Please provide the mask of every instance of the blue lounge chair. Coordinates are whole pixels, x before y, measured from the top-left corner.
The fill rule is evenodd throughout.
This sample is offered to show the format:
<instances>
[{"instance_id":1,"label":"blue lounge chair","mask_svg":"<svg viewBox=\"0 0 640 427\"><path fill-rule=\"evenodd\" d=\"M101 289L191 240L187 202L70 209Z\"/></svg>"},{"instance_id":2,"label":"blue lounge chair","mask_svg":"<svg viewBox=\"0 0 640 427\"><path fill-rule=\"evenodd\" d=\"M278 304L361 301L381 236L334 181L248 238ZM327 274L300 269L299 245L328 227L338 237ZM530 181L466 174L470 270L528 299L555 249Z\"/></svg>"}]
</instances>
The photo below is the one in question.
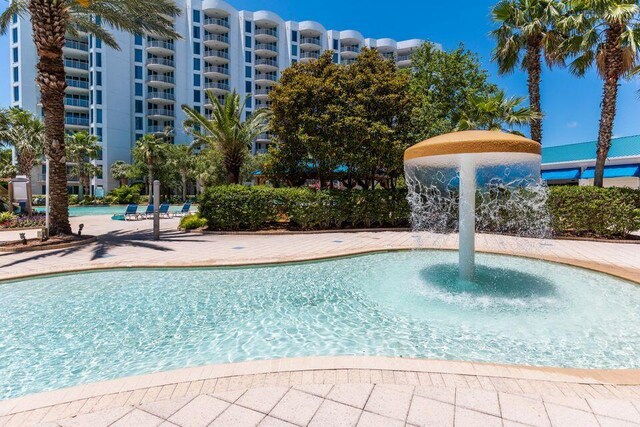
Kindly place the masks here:
<instances>
[{"instance_id":1,"label":"blue lounge chair","mask_svg":"<svg viewBox=\"0 0 640 427\"><path fill-rule=\"evenodd\" d=\"M170 218L171 217L169 212L170 204L168 203L162 203L159 209L159 215L160 217L165 216L166 218Z\"/></svg>"},{"instance_id":2,"label":"blue lounge chair","mask_svg":"<svg viewBox=\"0 0 640 427\"><path fill-rule=\"evenodd\" d=\"M190 202L186 202L180 211L174 213L174 216L179 216L181 217L189 214L190 212L191 203Z\"/></svg>"},{"instance_id":3,"label":"blue lounge chair","mask_svg":"<svg viewBox=\"0 0 640 427\"><path fill-rule=\"evenodd\" d=\"M145 211L141 216L146 219L154 217L153 216L154 210L154 206L153 204L149 204L146 209Z\"/></svg>"},{"instance_id":4,"label":"blue lounge chair","mask_svg":"<svg viewBox=\"0 0 640 427\"><path fill-rule=\"evenodd\" d=\"M137 212L138 206L137 204L132 204L128 205L124 214L124 218L126 222L126 220L132 220L130 219L137 220L139 216Z\"/></svg>"}]
</instances>

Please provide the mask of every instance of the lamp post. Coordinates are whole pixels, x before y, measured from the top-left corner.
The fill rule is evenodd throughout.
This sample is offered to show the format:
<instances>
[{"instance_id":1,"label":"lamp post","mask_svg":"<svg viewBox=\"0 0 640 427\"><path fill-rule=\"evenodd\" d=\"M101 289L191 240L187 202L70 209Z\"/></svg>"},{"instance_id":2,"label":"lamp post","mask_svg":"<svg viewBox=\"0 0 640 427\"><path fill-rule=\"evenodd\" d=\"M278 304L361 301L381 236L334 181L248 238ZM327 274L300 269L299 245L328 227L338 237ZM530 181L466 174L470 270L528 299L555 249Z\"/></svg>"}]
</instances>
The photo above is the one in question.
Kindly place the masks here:
<instances>
[{"instance_id":1,"label":"lamp post","mask_svg":"<svg viewBox=\"0 0 640 427\"><path fill-rule=\"evenodd\" d=\"M159 240L160 236L160 229L159 231L160 225L159 211L160 199L160 180L153 180L153 206L154 210L153 221L153 240Z\"/></svg>"}]
</instances>

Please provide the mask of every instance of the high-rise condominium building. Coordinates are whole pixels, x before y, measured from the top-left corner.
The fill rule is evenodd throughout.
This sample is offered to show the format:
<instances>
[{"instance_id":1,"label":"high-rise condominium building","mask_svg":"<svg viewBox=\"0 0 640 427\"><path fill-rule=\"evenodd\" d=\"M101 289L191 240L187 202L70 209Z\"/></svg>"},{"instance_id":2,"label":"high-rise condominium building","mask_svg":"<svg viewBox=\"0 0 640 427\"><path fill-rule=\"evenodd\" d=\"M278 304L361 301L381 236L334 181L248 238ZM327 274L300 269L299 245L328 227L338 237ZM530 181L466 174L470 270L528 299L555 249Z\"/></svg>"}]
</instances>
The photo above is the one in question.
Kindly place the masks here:
<instances>
[{"instance_id":1,"label":"high-rise condominium building","mask_svg":"<svg viewBox=\"0 0 640 427\"><path fill-rule=\"evenodd\" d=\"M284 69L297 62L312 61L324 51L333 50L335 63L346 64L353 62L363 46L375 48L385 57L394 59L400 67L410 66L410 54L424 42L417 39L398 42L389 38L371 39L354 30L327 30L321 24L311 21L287 21L270 11L239 11L222 0L177 0L183 10L182 15L174 18L175 28L182 37L176 41L147 35L133 35L117 31L114 35L122 50L109 49L99 40L87 34L68 37L64 51L67 85L65 101L66 128L70 132L85 130L100 137L103 151L95 161L103 171L92 180L92 193L98 186L109 192L117 183L109 174L109 167L117 160L131 161L131 151L136 141L146 133L161 134L171 128L171 139L176 143L189 143L191 138L183 130L182 123L185 118L180 105L192 105L205 114L212 106L203 92L209 88L221 99L233 89L242 95L251 94L248 111L269 106L268 94ZM12 104L42 115L38 89L35 84L37 58L29 20L15 16L10 28L11 86ZM39 166L33 177L35 195L43 192L45 170ZM254 142L253 152L265 151L270 142L269 135L264 133ZM69 192L77 193L79 182L69 181Z\"/></svg>"}]
</instances>

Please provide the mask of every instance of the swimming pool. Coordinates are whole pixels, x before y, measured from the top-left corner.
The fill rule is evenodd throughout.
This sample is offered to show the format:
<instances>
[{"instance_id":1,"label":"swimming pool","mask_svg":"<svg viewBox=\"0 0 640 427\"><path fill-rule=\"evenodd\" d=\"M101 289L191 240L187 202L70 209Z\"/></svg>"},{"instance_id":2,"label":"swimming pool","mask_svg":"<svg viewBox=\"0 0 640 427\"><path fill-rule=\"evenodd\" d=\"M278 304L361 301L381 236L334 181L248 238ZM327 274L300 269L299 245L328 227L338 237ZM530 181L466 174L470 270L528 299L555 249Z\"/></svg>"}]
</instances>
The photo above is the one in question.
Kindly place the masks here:
<instances>
[{"instance_id":1,"label":"swimming pool","mask_svg":"<svg viewBox=\"0 0 640 427\"><path fill-rule=\"evenodd\" d=\"M69 206L69 214L71 217L84 216L109 215L122 214L126 211L126 205L116 205L114 206ZM179 212L182 206L175 205L177 206L171 206L170 212ZM141 205L138 209L139 212L143 212L147 207ZM40 212L44 212L44 208L40 207L35 209Z\"/></svg>"},{"instance_id":2,"label":"swimming pool","mask_svg":"<svg viewBox=\"0 0 640 427\"><path fill-rule=\"evenodd\" d=\"M480 286L457 282L455 270L457 251L416 251L384 253L312 263L228 269L121 270L46 277L0 284L0 399L72 385L177 368L236 361L317 355L379 355L589 368L639 368L640 364L640 286L613 277L563 265L504 256L478 254Z\"/></svg>"}]
</instances>

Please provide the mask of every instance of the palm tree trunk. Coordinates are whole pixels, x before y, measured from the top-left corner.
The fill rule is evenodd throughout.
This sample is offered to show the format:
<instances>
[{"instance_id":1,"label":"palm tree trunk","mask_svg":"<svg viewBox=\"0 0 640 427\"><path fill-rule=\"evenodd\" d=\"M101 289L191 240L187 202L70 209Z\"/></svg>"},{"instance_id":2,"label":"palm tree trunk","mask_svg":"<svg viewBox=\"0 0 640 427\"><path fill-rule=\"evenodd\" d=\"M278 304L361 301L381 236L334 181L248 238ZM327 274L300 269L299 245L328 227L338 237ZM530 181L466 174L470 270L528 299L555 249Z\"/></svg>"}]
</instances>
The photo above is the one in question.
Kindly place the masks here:
<instances>
[{"instance_id":1,"label":"palm tree trunk","mask_svg":"<svg viewBox=\"0 0 640 427\"><path fill-rule=\"evenodd\" d=\"M153 203L153 184L154 178L151 166L149 166L148 181L148 203L151 204Z\"/></svg>"},{"instance_id":2,"label":"palm tree trunk","mask_svg":"<svg viewBox=\"0 0 640 427\"><path fill-rule=\"evenodd\" d=\"M607 30L604 64L604 83L597 149L597 154L594 178L594 186L599 187L603 187L604 169L608 153L610 148L617 106L617 96L619 79L622 73L623 63L623 53L619 47L620 37L623 28L618 24L610 26Z\"/></svg>"},{"instance_id":3,"label":"palm tree trunk","mask_svg":"<svg viewBox=\"0 0 640 427\"><path fill-rule=\"evenodd\" d=\"M35 161L34 157L28 154L24 153L18 153L18 174L23 175L30 176L34 165Z\"/></svg>"},{"instance_id":4,"label":"palm tree trunk","mask_svg":"<svg viewBox=\"0 0 640 427\"><path fill-rule=\"evenodd\" d=\"M50 200L50 235L71 234L68 211L67 172L65 150L64 93L66 86L62 49L64 45L68 15L65 2L53 2L49 0L30 0L29 9L33 30L33 37L39 58L37 80L41 93L41 100L44 112L45 134L45 155L50 159L49 166L50 186L49 190Z\"/></svg>"},{"instance_id":5,"label":"palm tree trunk","mask_svg":"<svg viewBox=\"0 0 640 427\"><path fill-rule=\"evenodd\" d=\"M531 109L535 112L541 114L541 98L540 94L541 74L541 42L539 36L529 41L526 57L526 64L528 75L527 84L528 82L528 90ZM542 117L537 118L532 118L530 122L531 138L537 142L542 143Z\"/></svg>"},{"instance_id":6,"label":"palm tree trunk","mask_svg":"<svg viewBox=\"0 0 640 427\"><path fill-rule=\"evenodd\" d=\"M187 179L185 175L183 175L182 178L182 198L183 202L186 202L187 194Z\"/></svg>"}]
</instances>

